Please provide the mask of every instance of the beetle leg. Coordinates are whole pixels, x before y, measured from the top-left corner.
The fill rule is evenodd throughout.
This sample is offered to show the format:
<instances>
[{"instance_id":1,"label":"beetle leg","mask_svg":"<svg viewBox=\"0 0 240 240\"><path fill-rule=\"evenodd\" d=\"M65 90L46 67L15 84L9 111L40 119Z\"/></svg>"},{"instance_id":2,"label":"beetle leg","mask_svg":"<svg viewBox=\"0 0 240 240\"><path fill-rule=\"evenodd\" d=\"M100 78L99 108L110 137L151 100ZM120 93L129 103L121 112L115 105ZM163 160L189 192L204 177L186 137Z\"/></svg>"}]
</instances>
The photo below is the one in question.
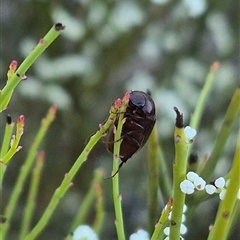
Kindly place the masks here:
<instances>
[{"instance_id":1,"label":"beetle leg","mask_svg":"<svg viewBox=\"0 0 240 240\"><path fill-rule=\"evenodd\" d=\"M119 165L117 170L111 177L105 178L104 179L104 180L111 179L115 176L116 176L117 172L118 173L124 162L122 161Z\"/></svg>"},{"instance_id":2,"label":"beetle leg","mask_svg":"<svg viewBox=\"0 0 240 240\"><path fill-rule=\"evenodd\" d=\"M122 140L123 138L123 136L120 137L120 138L114 141L115 140L111 141L102 141L105 143L109 144L113 144L117 142Z\"/></svg>"}]
</instances>

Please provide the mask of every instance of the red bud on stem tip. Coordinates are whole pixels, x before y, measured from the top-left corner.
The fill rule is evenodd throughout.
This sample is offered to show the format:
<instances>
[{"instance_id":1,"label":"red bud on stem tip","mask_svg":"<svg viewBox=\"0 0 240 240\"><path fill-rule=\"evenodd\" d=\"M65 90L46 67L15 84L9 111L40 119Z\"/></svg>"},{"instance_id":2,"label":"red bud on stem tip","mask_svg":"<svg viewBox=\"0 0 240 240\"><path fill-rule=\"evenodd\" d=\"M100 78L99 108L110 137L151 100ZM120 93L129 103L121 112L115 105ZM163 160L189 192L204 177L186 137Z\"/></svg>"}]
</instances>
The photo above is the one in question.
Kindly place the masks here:
<instances>
[{"instance_id":1,"label":"red bud on stem tip","mask_svg":"<svg viewBox=\"0 0 240 240\"><path fill-rule=\"evenodd\" d=\"M173 200L174 202L173 197L171 197L168 202L168 204L172 206L173 204Z\"/></svg>"},{"instance_id":2,"label":"red bud on stem tip","mask_svg":"<svg viewBox=\"0 0 240 240\"><path fill-rule=\"evenodd\" d=\"M214 62L211 66L211 70L213 71L217 71L219 69L220 65L220 63L218 62Z\"/></svg>"},{"instance_id":3,"label":"red bud on stem tip","mask_svg":"<svg viewBox=\"0 0 240 240\"><path fill-rule=\"evenodd\" d=\"M55 112L57 111L57 105L55 104L53 104L51 108L52 111Z\"/></svg>"},{"instance_id":4,"label":"red bud on stem tip","mask_svg":"<svg viewBox=\"0 0 240 240\"><path fill-rule=\"evenodd\" d=\"M11 69L15 72L17 68L18 64L19 63L15 60L13 60L10 65L10 69Z\"/></svg>"},{"instance_id":5,"label":"red bud on stem tip","mask_svg":"<svg viewBox=\"0 0 240 240\"><path fill-rule=\"evenodd\" d=\"M17 134L22 135L23 134L23 130L25 121L25 119L24 115L20 115L17 121Z\"/></svg>"},{"instance_id":6,"label":"red bud on stem tip","mask_svg":"<svg viewBox=\"0 0 240 240\"><path fill-rule=\"evenodd\" d=\"M123 98L123 104L126 105L128 104L130 97L130 93L128 92L126 92Z\"/></svg>"},{"instance_id":7,"label":"red bud on stem tip","mask_svg":"<svg viewBox=\"0 0 240 240\"><path fill-rule=\"evenodd\" d=\"M119 113L120 109L122 105L122 100L119 98L115 100L110 109L110 113L115 113L115 114Z\"/></svg>"},{"instance_id":8,"label":"red bud on stem tip","mask_svg":"<svg viewBox=\"0 0 240 240\"><path fill-rule=\"evenodd\" d=\"M25 118L24 115L20 115L18 119L17 124L23 124L24 126L24 122Z\"/></svg>"},{"instance_id":9,"label":"red bud on stem tip","mask_svg":"<svg viewBox=\"0 0 240 240\"><path fill-rule=\"evenodd\" d=\"M48 118L52 120L56 117L55 116L57 109L57 105L55 104L53 104L49 110L47 117Z\"/></svg>"},{"instance_id":10,"label":"red bud on stem tip","mask_svg":"<svg viewBox=\"0 0 240 240\"><path fill-rule=\"evenodd\" d=\"M122 101L119 97L117 100L116 98L115 104L116 108L120 108L122 105Z\"/></svg>"},{"instance_id":11,"label":"red bud on stem tip","mask_svg":"<svg viewBox=\"0 0 240 240\"><path fill-rule=\"evenodd\" d=\"M16 70L18 65L18 62L15 60L14 60L10 63L9 68L7 75L8 80L12 77Z\"/></svg>"}]
</instances>

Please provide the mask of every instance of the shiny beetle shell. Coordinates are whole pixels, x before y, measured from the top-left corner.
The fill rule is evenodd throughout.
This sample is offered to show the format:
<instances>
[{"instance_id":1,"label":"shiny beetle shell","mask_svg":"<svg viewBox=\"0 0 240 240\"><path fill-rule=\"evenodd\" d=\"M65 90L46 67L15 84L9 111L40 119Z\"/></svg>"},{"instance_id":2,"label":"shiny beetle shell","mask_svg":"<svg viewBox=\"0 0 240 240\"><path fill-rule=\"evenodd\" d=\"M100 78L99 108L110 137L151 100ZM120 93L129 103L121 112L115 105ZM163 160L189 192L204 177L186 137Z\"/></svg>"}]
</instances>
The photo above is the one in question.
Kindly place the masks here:
<instances>
[{"instance_id":1,"label":"shiny beetle shell","mask_svg":"<svg viewBox=\"0 0 240 240\"><path fill-rule=\"evenodd\" d=\"M119 166L119 170L123 163L127 161L134 154L140 149L142 148L147 141L151 133L153 128L156 121L155 104L151 97L147 93L140 91L130 91L130 97L128 105L124 114L124 118L127 118L123 126L121 136L122 142L120 148L120 156L121 162ZM113 153L114 141L113 127L109 133L108 145L107 146L108 150ZM113 124L117 127L118 121L118 117Z\"/></svg>"}]
</instances>

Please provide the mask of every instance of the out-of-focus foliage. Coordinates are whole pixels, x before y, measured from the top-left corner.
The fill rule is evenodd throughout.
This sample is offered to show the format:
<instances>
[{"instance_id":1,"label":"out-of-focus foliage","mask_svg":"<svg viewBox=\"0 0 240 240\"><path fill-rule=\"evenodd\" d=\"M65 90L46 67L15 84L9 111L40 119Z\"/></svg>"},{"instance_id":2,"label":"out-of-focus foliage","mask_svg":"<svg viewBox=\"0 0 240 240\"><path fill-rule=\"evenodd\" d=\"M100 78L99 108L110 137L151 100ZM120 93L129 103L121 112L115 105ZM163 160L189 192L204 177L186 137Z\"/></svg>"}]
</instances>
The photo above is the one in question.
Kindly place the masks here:
<instances>
[{"instance_id":1,"label":"out-of-focus foliage","mask_svg":"<svg viewBox=\"0 0 240 240\"><path fill-rule=\"evenodd\" d=\"M39 198L37 213L39 217L62 178L82 150L87 139L107 117L112 100L122 96L128 90L150 90L157 107L157 124L163 149L169 162L170 174L173 160L173 132L174 114L173 107L177 106L184 114L186 125L193 110L204 80L210 66L216 60L220 62L221 67L217 74L215 86L206 108L196 140L195 148L201 155L209 153L212 146L230 98L239 82L239 2L232 0L227 1L185 0L178 1L164 0L140 1L71 0L67 1L12 1L2 0L0 5L1 9L1 32L0 57L1 88L4 84L9 63L14 59L20 62L53 24L60 21L67 27L62 35L41 57L27 73L28 79L19 85L6 112L15 117L23 113L26 118L26 126L22 144L24 148L15 158L7 170L16 174L5 175L5 193L10 192L28 147L33 139L41 119L45 114L50 104L56 103L60 109L43 147L46 151L46 162ZM104 143L99 145L95 149L74 182L74 186L68 193L42 236L43 239L63 239L82 197L87 190L94 170L98 167L104 168L107 178L111 172L111 154L107 153ZM147 185L145 150L133 157L121 170L124 219L128 237L139 226L147 227L146 189ZM201 205L190 227L187 239L204 239L214 218L215 210L215 200ZM107 213L101 239L115 239L114 218L112 199L110 192L111 181L105 181L104 186L105 205ZM226 152L217 169L216 175L225 174L234 151L236 136L234 132L229 142L230 150ZM27 195L23 194L21 202L19 202L17 211L21 211ZM15 226L17 231L21 217L16 211ZM166 204L160 201L159 210ZM235 231L233 239L240 233ZM16 234L12 231L12 240Z\"/></svg>"}]
</instances>

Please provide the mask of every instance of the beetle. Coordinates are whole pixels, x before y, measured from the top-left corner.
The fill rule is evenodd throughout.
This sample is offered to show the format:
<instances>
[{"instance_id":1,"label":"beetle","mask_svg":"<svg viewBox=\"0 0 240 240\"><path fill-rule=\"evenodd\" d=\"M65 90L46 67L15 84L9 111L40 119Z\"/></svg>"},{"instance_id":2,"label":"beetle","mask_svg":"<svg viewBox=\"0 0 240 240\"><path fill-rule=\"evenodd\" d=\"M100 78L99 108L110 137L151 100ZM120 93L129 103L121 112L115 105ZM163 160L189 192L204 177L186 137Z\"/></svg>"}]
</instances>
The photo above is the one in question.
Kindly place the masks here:
<instances>
[{"instance_id":1,"label":"beetle","mask_svg":"<svg viewBox=\"0 0 240 240\"><path fill-rule=\"evenodd\" d=\"M140 91L131 91L128 105L124 114L125 122L122 129L121 138L122 141L120 147L120 158L121 162L119 165L118 170L111 176L113 177L117 174L122 166L128 159L132 157L132 155L142 148L147 141L153 129L154 125L156 121L156 111L155 104L150 95L144 92ZM113 129L117 127L118 123L118 116L114 122L114 126L110 130L108 134L108 141L107 148L109 152L113 153L114 147L114 131Z\"/></svg>"}]
</instances>

